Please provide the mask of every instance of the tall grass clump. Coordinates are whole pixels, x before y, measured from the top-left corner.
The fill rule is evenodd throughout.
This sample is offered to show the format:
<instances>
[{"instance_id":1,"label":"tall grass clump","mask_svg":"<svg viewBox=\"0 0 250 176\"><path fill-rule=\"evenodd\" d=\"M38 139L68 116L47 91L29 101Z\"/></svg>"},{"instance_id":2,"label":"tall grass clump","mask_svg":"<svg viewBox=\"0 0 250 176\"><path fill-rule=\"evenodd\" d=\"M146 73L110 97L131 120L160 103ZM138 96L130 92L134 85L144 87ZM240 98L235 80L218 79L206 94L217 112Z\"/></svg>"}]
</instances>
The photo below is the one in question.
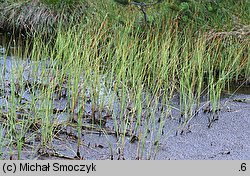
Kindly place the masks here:
<instances>
[{"instance_id":1,"label":"tall grass clump","mask_svg":"<svg viewBox=\"0 0 250 176\"><path fill-rule=\"evenodd\" d=\"M7 129L10 157L14 152L17 144L19 159L26 139L38 138L40 155L47 153L52 149L57 135L64 130L68 128L76 132L77 146L74 150L78 159L85 155L81 151L81 147L86 145L82 139L85 131L100 132L106 135L111 134L117 138L117 145L119 149L119 159L123 159L126 146L131 148L133 143L137 142L136 159L155 158L161 140L168 136L164 132L164 126L168 118L172 116L172 110L179 113L172 118L179 119L181 129L199 114L201 102L205 100L210 103L209 128L219 115L221 94L228 83L242 77L246 80L250 77L249 42L248 37L239 37L232 32L228 33L206 32L207 27L198 29L201 21L206 20L206 25L211 24L205 16L200 16L202 10L191 5L199 2L197 1L180 2L174 6L157 6L161 10L166 8L165 15L153 14L153 8L147 11L149 21L140 20L141 16L140 11L135 10L133 6L124 6L120 7L108 0L106 5L102 0L92 4L102 8L96 9L93 15L82 19L76 24L73 18L65 29L63 18L59 18L59 25L55 26L56 34L51 40L44 40L44 35L38 32L34 32L32 41L25 45L23 53L15 49L14 55L24 60L28 58L30 63L28 76L24 79L22 65L13 65L13 72L9 80L9 86L3 86L5 80L1 80L1 90L3 95L10 88L8 100L6 123L8 127L2 129ZM22 97L16 95L28 91L30 97L24 101ZM62 1L44 1L45 4L55 6ZM107 125L110 120L114 129L110 130ZM20 108L25 110L18 121ZM21 76L18 83L16 79L17 75ZM212 21L217 24L221 23L220 18L217 22ZM171 14L171 8L177 13ZM66 1L70 4L77 1ZM60 119L63 115L67 118ZM204 6L204 10L209 7Z\"/></svg>"},{"instance_id":2,"label":"tall grass clump","mask_svg":"<svg viewBox=\"0 0 250 176\"><path fill-rule=\"evenodd\" d=\"M1 12L0 17L0 26L2 30L9 31L14 31L17 33L21 33L25 36L33 36L34 32L40 33L44 37L48 37L55 34L56 29L60 22L65 28L69 26L69 24L72 20L76 23L85 18L87 14L87 10L88 2L83 0L79 1L62 1L36 0L28 1L20 0L18 1L8 1L0 3L0 8Z\"/></svg>"}]
</instances>

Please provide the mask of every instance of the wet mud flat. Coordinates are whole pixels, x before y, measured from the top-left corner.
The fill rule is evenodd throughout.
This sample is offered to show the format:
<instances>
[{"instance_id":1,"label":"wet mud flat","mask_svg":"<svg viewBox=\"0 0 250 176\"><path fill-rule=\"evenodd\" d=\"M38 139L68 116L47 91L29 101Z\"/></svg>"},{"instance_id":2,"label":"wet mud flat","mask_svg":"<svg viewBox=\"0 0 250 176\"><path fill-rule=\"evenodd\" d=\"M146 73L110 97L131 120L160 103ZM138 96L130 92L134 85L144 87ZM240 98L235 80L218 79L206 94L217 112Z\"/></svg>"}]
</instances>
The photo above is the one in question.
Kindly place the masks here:
<instances>
[{"instance_id":1,"label":"wet mud flat","mask_svg":"<svg viewBox=\"0 0 250 176\"><path fill-rule=\"evenodd\" d=\"M173 119L168 119L162 132L156 147L155 141L149 138L143 144L139 141L131 141L131 136L126 136L123 146L115 132L111 130L113 128L91 128L82 130L81 145L80 150L81 154L81 158L76 157L77 142L78 136L75 128L69 125L64 125L54 136L52 143L47 147L46 152L42 152L40 144L41 140L39 132L34 135L34 130L29 132L35 136L33 138L27 139L23 146L22 153L22 159L86 159L91 160L96 159L100 160L145 159L170 160L181 160L186 159L191 160L195 159L222 160L250 160L250 142L249 138L250 132L250 104L249 102L250 96L246 95L239 95L229 99L224 99L222 103L226 102L220 113L219 119L212 123L212 127L208 128L208 119L210 115L206 114L202 111L195 117L191 120L188 126L180 129L178 117L173 115ZM9 152L7 143L3 148L3 159L9 159ZM14 160L17 156L17 151L13 151L13 156ZM238 100L248 100L246 103ZM139 150L144 150L143 153Z\"/></svg>"},{"instance_id":2,"label":"wet mud flat","mask_svg":"<svg viewBox=\"0 0 250 176\"><path fill-rule=\"evenodd\" d=\"M190 121L190 124L184 128L179 128L179 121L177 115L175 120L173 112L173 119L168 119L166 122L157 147L153 141L149 139L145 141L145 150L143 156L138 151L138 146L143 147L138 141L131 143L129 136L126 139L124 147L124 153L122 156L121 153L119 143L114 135L105 136L96 134L85 134L84 136L85 148L83 145L82 149L83 155L85 159L138 159L138 154L141 159L173 160L193 160L197 159L202 160L250 160L250 142L249 138L250 132L250 95L238 95L228 99L224 99L220 102L224 105L220 113L219 119L214 122L210 128L208 128L208 118L210 118L210 114L204 113L202 109L200 113ZM61 150L58 147L58 151L69 154L65 149ZM68 146L75 146L71 143L67 140ZM237 100L248 100L243 102ZM111 144L113 151L109 148ZM74 156L74 152L70 155ZM39 159L47 159L43 157Z\"/></svg>"},{"instance_id":3,"label":"wet mud flat","mask_svg":"<svg viewBox=\"0 0 250 176\"><path fill-rule=\"evenodd\" d=\"M222 107L219 116L209 129L208 126L208 114L200 113L199 115L192 119L187 130L186 134L177 136L173 135L168 137L165 141L160 144L159 148L158 159L201 159L230 160L234 159L241 160L250 160L250 154L249 152L250 148L250 142L249 138L250 132L249 128L250 126L250 95L236 95L222 100L221 101Z\"/></svg>"},{"instance_id":4,"label":"wet mud flat","mask_svg":"<svg viewBox=\"0 0 250 176\"><path fill-rule=\"evenodd\" d=\"M25 122L28 128L22 138L21 159L103 159L107 160L118 159L160 159L165 160L188 159L250 159L250 142L249 138L250 132L250 95L248 94L250 90L246 88L245 94L238 94L230 95L221 100L221 107L217 117L211 121L212 114L207 110L207 102L202 103L198 113L185 127L180 124L180 113L174 109L169 110L168 116L163 120L161 120L160 112L156 110L155 119L141 124L142 131L148 131L141 134L132 132L132 130L115 130L115 125L114 118L118 118L117 123L122 124L122 119L115 116L105 108L100 112L93 111L91 100L87 101L85 105L85 112L82 117L81 134L80 138L77 129L77 109L70 121L69 118L73 115L69 113L70 105L65 84L61 85L62 89L60 96L56 95L53 101L50 123L53 129L52 140L47 144L45 149L41 145L43 124L41 119L33 119L34 113L30 106L32 101L39 96L40 91L48 86L48 82L51 78L49 72L47 78L42 77L41 67L47 67L46 70L49 70L50 60L46 60L37 62L29 60L23 60L9 56L4 57L4 48L1 48L0 66L1 76L0 114L1 140L1 159L17 159L18 155L18 146L15 140L11 141L4 136L9 135L5 124L9 122L9 112L12 105L10 99L13 94L12 89L14 85L15 89L15 97L19 97L21 106L15 108L16 121L18 125L16 129L22 128L18 122ZM116 98L113 103L116 116L119 115L119 108ZM23 90L18 89L18 82L20 78L25 85ZM37 109L41 104L38 100L35 104ZM76 151L80 140L79 155ZM37 70L35 78L33 75L33 69ZM17 72L18 68L22 70L21 74ZM44 112L41 112L40 117L44 116ZM11 149L10 142L13 144Z\"/></svg>"},{"instance_id":5,"label":"wet mud flat","mask_svg":"<svg viewBox=\"0 0 250 176\"><path fill-rule=\"evenodd\" d=\"M144 159L171 160L193 160L197 159L202 160L250 160L250 142L249 138L250 132L250 95L237 95L229 99L224 99L220 102L224 105L220 112L219 118L208 129L208 118L210 118L210 114L204 113L202 109L200 113L190 121L190 124L184 128L180 128L178 117L173 114L173 119L168 119L165 124L159 141L157 147L152 140L148 139L145 142L145 149L143 156L141 156L140 148L143 148L142 144L137 141L131 143L130 137L126 138L122 155L121 153L119 143L114 135L105 136L97 134L84 134L84 140L85 146L82 147L82 153L85 159L130 159L134 160L139 158ZM55 145L59 152L70 154L69 149L64 148L59 145ZM74 148L76 147L76 143L74 141L67 140L63 146L70 146ZM40 159L49 159L46 157L40 157ZM72 151L71 156L76 155ZM112 145L112 149L111 151L110 145ZM240 100L247 100L245 101L238 101Z\"/></svg>"}]
</instances>

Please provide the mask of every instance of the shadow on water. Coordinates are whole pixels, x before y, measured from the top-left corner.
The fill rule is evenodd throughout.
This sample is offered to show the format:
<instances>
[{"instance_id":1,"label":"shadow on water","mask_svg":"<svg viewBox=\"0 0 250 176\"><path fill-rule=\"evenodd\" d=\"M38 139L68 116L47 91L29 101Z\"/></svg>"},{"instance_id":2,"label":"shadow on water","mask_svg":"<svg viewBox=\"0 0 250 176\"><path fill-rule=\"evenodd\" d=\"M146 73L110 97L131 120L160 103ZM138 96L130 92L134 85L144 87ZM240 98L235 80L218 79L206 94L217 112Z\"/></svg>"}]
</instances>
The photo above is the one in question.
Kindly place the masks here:
<instances>
[{"instance_id":1,"label":"shadow on water","mask_svg":"<svg viewBox=\"0 0 250 176\"><path fill-rule=\"evenodd\" d=\"M226 95L241 94L250 95L250 83L242 82L244 83L239 83L233 82L235 83L231 83L227 88L228 89L226 89L222 92Z\"/></svg>"},{"instance_id":2,"label":"shadow on water","mask_svg":"<svg viewBox=\"0 0 250 176\"><path fill-rule=\"evenodd\" d=\"M104 109L101 113L101 117L105 117L105 123L102 127L91 120L93 116L91 102L85 103L86 111L82 123L82 131L80 152L85 159L138 159L138 149L142 148L146 151L139 158L142 159L154 159L151 155L157 150L158 153L155 159L228 159L238 158L239 156L244 159L250 159L250 155L245 155L247 148L249 144L240 138L249 136L243 132L245 128L249 132L250 127L245 124L250 124L246 114L250 111L249 99L250 91L250 86L231 84L223 91L224 97L243 95L245 102L233 101L239 99L227 100L221 100L232 103L225 109L221 113L225 121L219 123L215 128L205 132L208 115L202 112L190 123L190 125L181 131L181 135L176 136L179 125L179 112L171 109L171 118L167 118L164 124L163 130L161 132L161 140L155 141L154 136L160 126L159 119L156 119L156 126L153 133L148 135L143 144L138 144L138 134L132 134L128 131L122 133L114 130L114 123L112 119L112 115ZM0 70L1 74L0 83L0 126L9 120L5 115L8 111L10 104L8 97L10 97L12 76L16 69L22 70L22 75L18 75L17 79L21 78L27 85L21 94L22 105L27 105L36 97L40 96L38 87L36 87L37 93L32 93L29 88L35 84L45 88L50 78L48 74L47 80L41 76L41 67L45 67L48 73L52 61L48 60L35 62L28 59L20 59L16 57L14 51L17 47L13 41L5 35L0 35ZM52 142L53 148L48 147L46 155L37 150L41 142L41 123L38 121L33 124L32 129L28 130L27 135L31 138L24 140L22 159L75 159L78 136L76 128L76 122L70 125L68 121L70 114L67 110L70 95L59 99L55 98L53 103L52 124L56 124L54 138ZM2 144L2 158L10 158L8 145L9 141L6 139ZM29 106L22 106L27 108L16 112L17 120L21 120L20 118L25 113L32 117L34 115L29 110ZM234 130L236 124L242 127L243 131L237 129L233 134L226 131L225 126ZM238 110L242 108L241 120L235 120ZM126 136L123 142L125 147L121 149L121 136ZM34 65L37 69L36 77L32 76ZM228 142L229 138L234 145L232 147ZM219 134L225 130L224 136ZM231 154L235 151L239 154ZM39 107L39 102L35 105ZM1 130L3 134L6 130ZM17 151L14 152L16 157ZM149 131L154 129L151 127ZM241 151L238 150L241 146ZM231 114L228 114L230 110Z\"/></svg>"}]
</instances>

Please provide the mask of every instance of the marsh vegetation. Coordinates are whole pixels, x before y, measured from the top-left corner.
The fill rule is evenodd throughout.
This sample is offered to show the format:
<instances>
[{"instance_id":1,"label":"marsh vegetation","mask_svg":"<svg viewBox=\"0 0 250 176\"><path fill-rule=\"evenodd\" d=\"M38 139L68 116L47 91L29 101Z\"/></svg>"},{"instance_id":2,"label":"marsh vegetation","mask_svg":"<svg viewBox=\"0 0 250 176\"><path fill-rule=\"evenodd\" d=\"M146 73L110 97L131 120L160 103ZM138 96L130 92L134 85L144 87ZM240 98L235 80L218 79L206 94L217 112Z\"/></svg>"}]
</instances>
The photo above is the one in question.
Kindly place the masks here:
<instances>
[{"instance_id":1,"label":"marsh vegetation","mask_svg":"<svg viewBox=\"0 0 250 176\"><path fill-rule=\"evenodd\" d=\"M117 4L111 0L99 1L67 1L63 4L58 1L36 1L0 1L4 13L1 16L0 26L3 31L0 37L1 52L0 63L0 146L2 159L32 159L47 156L70 159L79 159L88 158L88 153L97 150L101 150L105 147L100 142L100 137L108 143L106 156L111 159L121 159L125 158L124 153L126 146L131 148L135 155L128 157L135 159L153 159L157 154L159 142L172 130L176 131L176 135L186 134L189 123L200 113L205 113L203 118L208 118L207 127L210 128L220 118L220 111L223 107L220 102L223 92L230 91L232 83L238 88L242 86L249 87L250 76L249 41L249 4L248 0L234 1L181 1L167 0L146 8L147 22L138 6L130 5L123 5ZM177 129L164 129L168 119L179 121ZM59 152L61 148L68 148L72 153ZM92 159L100 158L93 155Z\"/></svg>"}]
</instances>

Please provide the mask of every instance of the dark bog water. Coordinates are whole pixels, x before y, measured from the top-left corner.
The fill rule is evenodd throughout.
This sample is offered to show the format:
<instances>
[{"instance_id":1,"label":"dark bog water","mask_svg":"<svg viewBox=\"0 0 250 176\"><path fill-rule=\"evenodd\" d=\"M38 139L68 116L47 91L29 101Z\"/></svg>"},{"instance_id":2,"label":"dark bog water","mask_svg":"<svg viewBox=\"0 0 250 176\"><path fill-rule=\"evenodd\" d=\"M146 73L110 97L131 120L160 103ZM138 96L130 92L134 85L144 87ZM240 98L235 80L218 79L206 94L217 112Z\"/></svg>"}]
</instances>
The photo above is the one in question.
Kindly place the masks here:
<instances>
[{"instance_id":1,"label":"dark bog water","mask_svg":"<svg viewBox=\"0 0 250 176\"><path fill-rule=\"evenodd\" d=\"M187 127L180 128L180 113L172 108L166 118L156 109L155 119L151 119L150 122L142 122L142 133L147 125L148 135L141 140L140 134L128 132L123 133L115 131L114 126L114 118L120 119L120 117L109 112L104 109L99 115L95 115L91 108L91 101L85 104L85 113L82 119L80 154L84 159L188 159L250 159L250 145L249 141L250 131L250 87L245 85L240 86L233 84L222 92L226 95L221 101L222 108L219 113L219 119L215 120L211 128L208 128L208 120L212 115L204 112L202 108L200 108L198 115L193 118ZM33 118L34 114L30 109L29 105L32 104L32 100L37 99L42 96L40 88L46 86L51 78L49 65L54 61L49 60L33 61L30 58L22 59L15 57L14 52L16 46L7 45L9 39L0 34L0 121L0 125L3 138L0 140L2 155L2 159L9 159L9 145L10 141L4 127L4 123L8 123L8 112L13 103L10 102L11 96L11 84L14 80L15 86L21 79L23 84L27 84L24 90L20 90L17 94L21 100L22 109L16 108L16 116L17 121L21 120L25 117ZM78 134L76 129L77 123L68 121L71 115L67 109L70 103L70 96L65 89L66 96L54 99L52 108L53 112L50 114L51 122L56 127L53 131L53 139L50 144L46 147L46 151L41 151L39 146L41 142L41 122L37 121L32 124L26 134L21 156L22 159L76 159ZM96 119L100 119L105 117L105 125L101 125L92 121L93 117L93 112ZM159 118L163 118L164 128L160 130ZM44 68L49 75L45 78L40 71ZM17 149L14 144L14 153L12 157L17 158ZM37 108L41 105L38 100L35 105ZM68 85L61 85L61 87L66 89ZM10 48L7 54L6 48ZM115 100L114 105L119 103ZM119 110L118 104L116 115ZM34 88L32 93L30 87ZM201 106L206 105L204 101ZM43 113L41 113L41 120L43 117ZM118 124L123 122L118 120Z\"/></svg>"}]
</instances>

